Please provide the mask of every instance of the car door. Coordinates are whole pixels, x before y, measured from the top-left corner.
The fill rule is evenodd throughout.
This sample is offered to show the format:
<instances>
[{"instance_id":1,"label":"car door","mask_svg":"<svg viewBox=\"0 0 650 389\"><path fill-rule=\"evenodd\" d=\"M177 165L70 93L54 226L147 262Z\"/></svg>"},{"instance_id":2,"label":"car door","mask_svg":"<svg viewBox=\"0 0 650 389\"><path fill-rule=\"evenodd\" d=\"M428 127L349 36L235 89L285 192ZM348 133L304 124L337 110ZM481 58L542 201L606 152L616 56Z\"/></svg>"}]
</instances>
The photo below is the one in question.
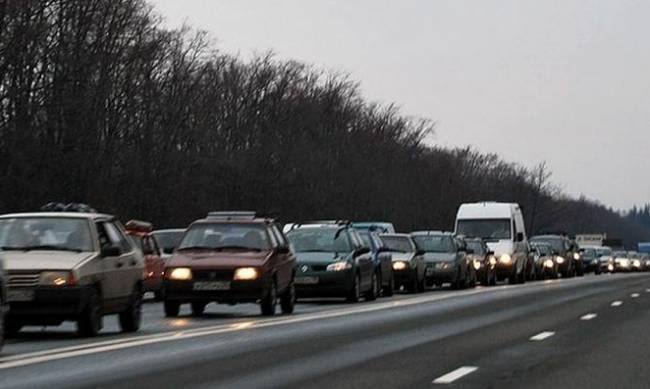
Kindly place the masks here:
<instances>
[{"instance_id":1,"label":"car door","mask_svg":"<svg viewBox=\"0 0 650 389\"><path fill-rule=\"evenodd\" d=\"M121 260L120 256L104 256L102 253L101 263L102 271L99 279L103 299L110 304L112 302L119 298L121 285L120 282L120 276ZM106 222L101 221L96 223L98 238L101 252L103 253L104 250L114 246L114 242L109 237L106 227Z\"/></svg>"},{"instance_id":2,"label":"car door","mask_svg":"<svg viewBox=\"0 0 650 389\"><path fill-rule=\"evenodd\" d=\"M353 247L356 262L361 274L361 283L363 291L372 288L372 278L374 271L374 265L372 259L372 255L370 251L370 248L366 247L363 241L356 231L350 230L349 235L350 241ZM363 253L358 252L363 249L367 249L367 252Z\"/></svg>"},{"instance_id":3,"label":"car door","mask_svg":"<svg viewBox=\"0 0 650 389\"><path fill-rule=\"evenodd\" d=\"M370 236L373 241L377 251L378 260L380 263L382 276L382 280L386 281L389 280L392 273L392 254L385 250L385 246L377 234L373 233Z\"/></svg>"},{"instance_id":4,"label":"car door","mask_svg":"<svg viewBox=\"0 0 650 389\"><path fill-rule=\"evenodd\" d=\"M117 294L117 299L128 299L131 295L134 287L137 281L142 279L144 262L139 261L137 252L121 229L119 225L114 222L105 222L104 226L110 241L113 246L120 248L122 254L115 260L116 273L119 278L117 283L118 287Z\"/></svg>"},{"instance_id":5,"label":"car door","mask_svg":"<svg viewBox=\"0 0 650 389\"><path fill-rule=\"evenodd\" d=\"M289 286L293 279L295 263L295 258L289 247L288 242L277 226L274 224L269 227L270 234L272 234L276 243L277 262L276 260L277 271L278 287L282 290Z\"/></svg>"}]
</instances>

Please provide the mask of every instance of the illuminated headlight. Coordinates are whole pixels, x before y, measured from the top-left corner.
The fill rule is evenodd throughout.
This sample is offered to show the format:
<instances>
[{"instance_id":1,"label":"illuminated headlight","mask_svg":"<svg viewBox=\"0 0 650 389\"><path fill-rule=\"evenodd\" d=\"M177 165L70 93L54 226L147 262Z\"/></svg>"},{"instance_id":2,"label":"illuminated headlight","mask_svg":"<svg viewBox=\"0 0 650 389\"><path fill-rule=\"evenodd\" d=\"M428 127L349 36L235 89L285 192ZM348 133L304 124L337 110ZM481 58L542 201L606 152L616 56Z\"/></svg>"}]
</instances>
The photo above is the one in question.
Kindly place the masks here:
<instances>
[{"instance_id":1,"label":"illuminated headlight","mask_svg":"<svg viewBox=\"0 0 650 389\"><path fill-rule=\"evenodd\" d=\"M42 272L40 275L39 284L43 286L64 286L74 284L74 279L71 272L62 272L58 271L56 272Z\"/></svg>"},{"instance_id":2,"label":"illuminated headlight","mask_svg":"<svg viewBox=\"0 0 650 389\"><path fill-rule=\"evenodd\" d=\"M544 261L543 265L547 268L553 268L554 266L554 262L550 259L548 259Z\"/></svg>"},{"instance_id":3,"label":"illuminated headlight","mask_svg":"<svg viewBox=\"0 0 650 389\"><path fill-rule=\"evenodd\" d=\"M233 279L236 280L241 281L254 280L258 278L259 274L257 269L252 267L242 267L244 268L239 268L235 271Z\"/></svg>"},{"instance_id":4,"label":"illuminated headlight","mask_svg":"<svg viewBox=\"0 0 650 389\"><path fill-rule=\"evenodd\" d=\"M408 264L406 262L402 261L395 261L397 262L393 262L393 270L398 270L396 271L405 270L408 266Z\"/></svg>"},{"instance_id":5,"label":"illuminated headlight","mask_svg":"<svg viewBox=\"0 0 650 389\"><path fill-rule=\"evenodd\" d=\"M560 264L564 263L565 261L566 260L562 257L558 256L556 259L557 263Z\"/></svg>"},{"instance_id":6,"label":"illuminated headlight","mask_svg":"<svg viewBox=\"0 0 650 389\"><path fill-rule=\"evenodd\" d=\"M580 254L578 253L574 253L573 256L574 260L580 260L581 258Z\"/></svg>"},{"instance_id":7,"label":"illuminated headlight","mask_svg":"<svg viewBox=\"0 0 650 389\"><path fill-rule=\"evenodd\" d=\"M641 266L641 262L638 260L634 260L633 262L633 266L635 267L639 267Z\"/></svg>"},{"instance_id":8,"label":"illuminated headlight","mask_svg":"<svg viewBox=\"0 0 650 389\"><path fill-rule=\"evenodd\" d=\"M493 266L497 264L497 258L494 256L490 256L489 261L489 263Z\"/></svg>"},{"instance_id":9,"label":"illuminated headlight","mask_svg":"<svg viewBox=\"0 0 650 389\"><path fill-rule=\"evenodd\" d=\"M646 266L650 266L650 260L647 260L645 263Z\"/></svg>"},{"instance_id":10,"label":"illuminated headlight","mask_svg":"<svg viewBox=\"0 0 650 389\"><path fill-rule=\"evenodd\" d=\"M339 261L341 262L336 262L328 265L326 270L331 272L347 270L352 268L352 264L346 261Z\"/></svg>"},{"instance_id":11,"label":"illuminated headlight","mask_svg":"<svg viewBox=\"0 0 650 389\"><path fill-rule=\"evenodd\" d=\"M598 260L592 260L592 264L595 265L599 264L598 263Z\"/></svg>"},{"instance_id":12,"label":"illuminated headlight","mask_svg":"<svg viewBox=\"0 0 650 389\"><path fill-rule=\"evenodd\" d=\"M505 264L510 264L512 261L512 257L508 254L504 254L499 258L499 262Z\"/></svg>"},{"instance_id":13,"label":"illuminated headlight","mask_svg":"<svg viewBox=\"0 0 650 389\"><path fill-rule=\"evenodd\" d=\"M619 260L618 261L620 266L623 267L629 267L630 265L630 264L629 260L625 259L621 259Z\"/></svg>"},{"instance_id":14,"label":"illuminated headlight","mask_svg":"<svg viewBox=\"0 0 650 389\"><path fill-rule=\"evenodd\" d=\"M480 261L476 260L473 263L473 265L475 269L475 270L479 270L482 266L482 263Z\"/></svg>"},{"instance_id":15,"label":"illuminated headlight","mask_svg":"<svg viewBox=\"0 0 650 389\"><path fill-rule=\"evenodd\" d=\"M609 270L607 271L612 271L614 270L614 266L612 264L608 264L607 269Z\"/></svg>"},{"instance_id":16,"label":"illuminated headlight","mask_svg":"<svg viewBox=\"0 0 650 389\"><path fill-rule=\"evenodd\" d=\"M174 268L170 270L172 271L168 271L168 279L173 280L184 281L193 279L192 278L192 272L190 268L180 267L178 268Z\"/></svg>"}]
</instances>

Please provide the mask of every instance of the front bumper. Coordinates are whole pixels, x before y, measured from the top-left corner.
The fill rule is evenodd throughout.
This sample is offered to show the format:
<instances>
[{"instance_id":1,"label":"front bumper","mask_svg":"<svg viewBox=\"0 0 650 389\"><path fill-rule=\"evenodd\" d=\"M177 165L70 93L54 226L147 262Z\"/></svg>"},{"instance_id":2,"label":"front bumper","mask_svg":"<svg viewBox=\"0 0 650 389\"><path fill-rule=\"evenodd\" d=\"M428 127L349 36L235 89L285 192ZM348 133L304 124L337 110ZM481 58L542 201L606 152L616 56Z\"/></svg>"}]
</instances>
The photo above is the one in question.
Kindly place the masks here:
<instances>
[{"instance_id":1,"label":"front bumper","mask_svg":"<svg viewBox=\"0 0 650 389\"><path fill-rule=\"evenodd\" d=\"M90 298L92 292L92 288L87 286L67 287L46 287L24 288L13 288L8 291L8 297L15 293L34 296L28 301L9 301L9 308L7 316L8 320L17 320L24 324L45 325L57 325L66 320L72 320L76 319L86 306Z\"/></svg>"},{"instance_id":2,"label":"front bumper","mask_svg":"<svg viewBox=\"0 0 650 389\"><path fill-rule=\"evenodd\" d=\"M458 278L458 273L457 268L454 264L444 263L436 262L438 263L427 263L427 266L425 270L425 275L426 281L428 285L437 284L456 281Z\"/></svg>"},{"instance_id":3,"label":"front bumper","mask_svg":"<svg viewBox=\"0 0 650 389\"><path fill-rule=\"evenodd\" d=\"M499 261L496 265L495 270L496 268L497 279L501 280L512 277L516 274L516 262L513 261L507 264Z\"/></svg>"},{"instance_id":4,"label":"front bumper","mask_svg":"<svg viewBox=\"0 0 650 389\"><path fill-rule=\"evenodd\" d=\"M350 270L342 271L321 271L301 272L296 275L295 286L297 296L305 298L314 297L345 297L352 289L354 281L354 273Z\"/></svg>"},{"instance_id":5,"label":"front bumper","mask_svg":"<svg viewBox=\"0 0 650 389\"><path fill-rule=\"evenodd\" d=\"M174 301L182 303L191 302L213 302L229 304L256 302L262 298L267 294L269 283L267 277L262 277L258 279L250 281L230 281L228 289L220 290L195 290L195 280L186 281L164 280L163 285L165 296L165 300Z\"/></svg>"}]
</instances>

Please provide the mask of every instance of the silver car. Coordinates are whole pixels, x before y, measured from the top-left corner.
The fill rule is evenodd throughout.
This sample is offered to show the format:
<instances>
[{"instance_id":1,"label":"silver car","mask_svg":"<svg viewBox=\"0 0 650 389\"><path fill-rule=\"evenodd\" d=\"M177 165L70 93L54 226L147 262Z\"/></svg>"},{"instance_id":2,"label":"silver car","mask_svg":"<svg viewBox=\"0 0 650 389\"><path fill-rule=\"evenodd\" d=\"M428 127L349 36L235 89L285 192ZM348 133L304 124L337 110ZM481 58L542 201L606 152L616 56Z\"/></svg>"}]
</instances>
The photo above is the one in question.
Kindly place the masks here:
<instances>
[{"instance_id":1,"label":"silver car","mask_svg":"<svg viewBox=\"0 0 650 389\"><path fill-rule=\"evenodd\" d=\"M83 336L94 336L101 330L104 315L118 314L121 329L126 332L134 332L140 328L144 259L125 235L122 225L112 216L98 213L70 212L43 212L0 215L0 246L3 251L7 281L7 300L9 307L5 324L7 334L14 334L26 325L58 325L65 321L76 321L79 334Z\"/></svg>"},{"instance_id":2,"label":"silver car","mask_svg":"<svg viewBox=\"0 0 650 389\"><path fill-rule=\"evenodd\" d=\"M6 290L6 278L4 268L4 262L2 256L0 256L0 352L4 342L4 320L5 312L7 307Z\"/></svg>"}]
</instances>

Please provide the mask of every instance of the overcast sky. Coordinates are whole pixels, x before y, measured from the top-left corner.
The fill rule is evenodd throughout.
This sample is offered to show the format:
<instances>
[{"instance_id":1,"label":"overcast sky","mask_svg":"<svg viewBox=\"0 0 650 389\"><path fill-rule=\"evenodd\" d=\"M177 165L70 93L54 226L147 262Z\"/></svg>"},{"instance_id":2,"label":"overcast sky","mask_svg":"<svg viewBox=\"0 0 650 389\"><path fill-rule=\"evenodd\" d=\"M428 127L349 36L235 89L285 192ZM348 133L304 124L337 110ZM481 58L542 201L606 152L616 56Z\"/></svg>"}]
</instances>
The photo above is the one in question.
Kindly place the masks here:
<instances>
[{"instance_id":1,"label":"overcast sky","mask_svg":"<svg viewBox=\"0 0 650 389\"><path fill-rule=\"evenodd\" d=\"M584 195L620 209L650 201L650 1L640 0L266 0L150 0L171 26L180 26L183 22L211 33L221 50L246 57L272 50L281 58L299 59L325 69L347 72L361 82L365 94L370 100L401 105L405 114L434 119L439 124L433 142L450 146L471 145L483 151L497 153L507 160L531 166L546 160L554 173L553 179L573 196Z\"/></svg>"}]
</instances>

